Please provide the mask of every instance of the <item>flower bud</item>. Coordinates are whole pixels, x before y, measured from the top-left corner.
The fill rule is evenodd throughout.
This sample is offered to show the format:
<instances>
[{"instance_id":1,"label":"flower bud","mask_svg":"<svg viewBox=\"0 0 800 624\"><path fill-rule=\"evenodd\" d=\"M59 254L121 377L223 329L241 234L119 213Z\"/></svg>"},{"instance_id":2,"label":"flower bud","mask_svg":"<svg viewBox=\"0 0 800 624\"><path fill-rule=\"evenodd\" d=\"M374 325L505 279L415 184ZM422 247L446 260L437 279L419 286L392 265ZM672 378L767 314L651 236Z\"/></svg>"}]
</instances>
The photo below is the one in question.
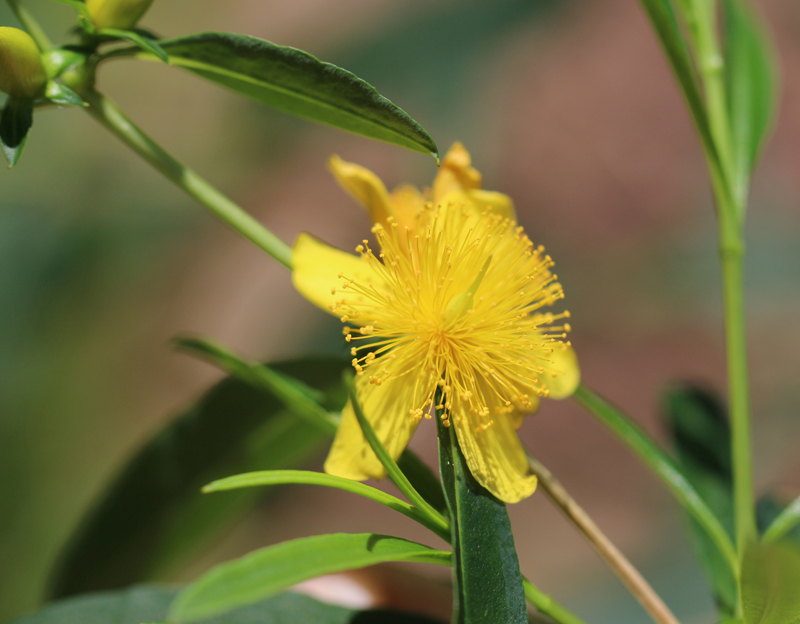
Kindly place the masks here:
<instances>
[{"instance_id":1,"label":"flower bud","mask_svg":"<svg viewBox=\"0 0 800 624\"><path fill-rule=\"evenodd\" d=\"M122 29L129 29L133 27L148 9L153 0L86 0L86 6L93 19L95 26L99 29L109 28Z\"/></svg>"},{"instance_id":2,"label":"flower bud","mask_svg":"<svg viewBox=\"0 0 800 624\"><path fill-rule=\"evenodd\" d=\"M10 27L0 27L0 90L14 97L32 99L42 94L47 82L47 77L39 50L32 38L24 31Z\"/></svg>"}]
</instances>

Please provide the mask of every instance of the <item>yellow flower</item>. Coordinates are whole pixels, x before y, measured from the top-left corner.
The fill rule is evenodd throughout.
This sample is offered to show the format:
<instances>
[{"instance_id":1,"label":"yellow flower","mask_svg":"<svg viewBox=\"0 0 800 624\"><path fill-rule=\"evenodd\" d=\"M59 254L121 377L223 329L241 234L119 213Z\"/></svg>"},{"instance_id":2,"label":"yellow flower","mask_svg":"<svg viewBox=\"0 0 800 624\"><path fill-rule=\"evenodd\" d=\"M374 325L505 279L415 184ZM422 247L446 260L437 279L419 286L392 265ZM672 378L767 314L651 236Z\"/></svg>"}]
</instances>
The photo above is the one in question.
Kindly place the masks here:
<instances>
[{"instance_id":1,"label":"yellow flower","mask_svg":"<svg viewBox=\"0 0 800 624\"><path fill-rule=\"evenodd\" d=\"M458 143L447 154L431 189L422 193L411 187L401 187L390 194L373 172L333 157L329 163L340 184L369 211L379 251L365 239L354 256L332 248L305 233L298 236L293 253L293 280L298 290L315 304L342 318L357 375L356 388L363 411L392 457L399 457L420 421L438 410L446 426L453 426L473 477L501 500L514 503L534 493L536 478L529 474L525 454L516 433L524 414L537 410L540 396L563 398L575 392L580 374L575 355L567 339L569 312L555 313L544 310L564 296L551 270L553 263L542 247L535 247L516 223L512 201L503 194L481 190L481 175L470 166L470 154ZM327 473L357 480L383 477L386 473L363 436L351 406L347 406L325 466Z\"/></svg>"}]
</instances>

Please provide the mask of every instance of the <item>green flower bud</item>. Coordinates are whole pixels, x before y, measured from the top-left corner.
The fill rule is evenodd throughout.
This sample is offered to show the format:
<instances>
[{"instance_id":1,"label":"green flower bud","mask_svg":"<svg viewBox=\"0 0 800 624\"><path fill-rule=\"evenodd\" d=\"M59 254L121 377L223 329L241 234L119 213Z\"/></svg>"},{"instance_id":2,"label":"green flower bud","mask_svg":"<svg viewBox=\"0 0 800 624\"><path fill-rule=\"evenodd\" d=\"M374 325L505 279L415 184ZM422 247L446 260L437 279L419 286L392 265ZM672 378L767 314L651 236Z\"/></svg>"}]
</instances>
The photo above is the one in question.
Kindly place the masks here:
<instances>
[{"instance_id":1,"label":"green flower bud","mask_svg":"<svg viewBox=\"0 0 800 624\"><path fill-rule=\"evenodd\" d=\"M95 26L99 29L110 28L127 30L132 28L149 8L153 0L86 0L86 6L93 19Z\"/></svg>"},{"instance_id":2,"label":"green flower bud","mask_svg":"<svg viewBox=\"0 0 800 624\"><path fill-rule=\"evenodd\" d=\"M27 99L33 99L42 94L47 82L47 77L39 50L34 41L26 32L15 28L7 27L0 27L0 90L12 96Z\"/></svg>"}]
</instances>

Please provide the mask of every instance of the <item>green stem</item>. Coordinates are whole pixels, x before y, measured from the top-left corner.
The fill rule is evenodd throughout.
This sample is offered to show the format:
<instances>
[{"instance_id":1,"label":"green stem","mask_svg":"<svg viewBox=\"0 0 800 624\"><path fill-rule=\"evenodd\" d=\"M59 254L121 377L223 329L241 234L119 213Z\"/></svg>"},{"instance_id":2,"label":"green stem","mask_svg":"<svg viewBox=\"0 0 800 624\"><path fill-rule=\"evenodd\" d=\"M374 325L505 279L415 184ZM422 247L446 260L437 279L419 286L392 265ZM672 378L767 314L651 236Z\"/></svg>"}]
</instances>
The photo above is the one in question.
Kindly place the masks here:
<instances>
[{"instance_id":1,"label":"green stem","mask_svg":"<svg viewBox=\"0 0 800 624\"><path fill-rule=\"evenodd\" d=\"M236 204L190 169L179 162L140 129L111 101L96 91L91 90L80 93L89 106L86 110L97 120L161 173L191 196L209 209L232 228L266 252L283 265L291 270L291 248Z\"/></svg>"},{"instance_id":2,"label":"green stem","mask_svg":"<svg viewBox=\"0 0 800 624\"><path fill-rule=\"evenodd\" d=\"M34 41L41 52L45 52L51 49L53 45L48 36L28 10L19 4L18 0L6 0L19 21Z\"/></svg>"},{"instance_id":3,"label":"green stem","mask_svg":"<svg viewBox=\"0 0 800 624\"><path fill-rule=\"evenodd\" d=\"M721 258L724 304L725 332L726 338L732 450L737 548L741 557L746 546L756 538L755 507L752 468L751 431L749 409L749 387L743 285L743 250L741 245L731 246L722 245Z\"/></svg>"},{"instance_id":4,"label":"green stem","mask_svg":"<svg viewBox=\"0 0 800 624\"><path fill-rule=\"evenodd\" d=\"M560 624L586 624L583 620L563 607L548 595L542 592L523 576L523 585L526 598L537 610L553 619Z\"/></svg>"}]
</instances>

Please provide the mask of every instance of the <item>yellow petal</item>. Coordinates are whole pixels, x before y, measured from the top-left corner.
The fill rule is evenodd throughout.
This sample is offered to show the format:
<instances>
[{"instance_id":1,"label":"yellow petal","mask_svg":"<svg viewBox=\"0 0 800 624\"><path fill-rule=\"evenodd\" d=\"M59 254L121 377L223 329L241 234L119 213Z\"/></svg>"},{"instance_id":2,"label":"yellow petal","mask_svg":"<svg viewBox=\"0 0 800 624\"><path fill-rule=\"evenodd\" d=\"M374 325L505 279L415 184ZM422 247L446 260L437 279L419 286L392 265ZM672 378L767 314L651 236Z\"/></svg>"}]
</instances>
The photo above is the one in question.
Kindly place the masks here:
<instances>
[{"instance_id":1,"label":"yellow petal","mask_svg":"<svg viewBox=\"0 0 800 624\"><path fill-rule=\"evenodd\" d=\"M450 149L442 162L441 167L433 183L433 202L440 205L449 193L458 192L481 188L482 180L481 174L471 166L471 158L469 153L462 144L457 142Z\"/></svg>"},{"instance_id":2,"label":"yellow petal","mask_svg":"<svg viewBox=\"0 0 800 624\"><path fill-rule=\"evenodd\" d=\"M451 416L459 444L464 455L471 473L476 480L499 499L508 503L515 503L531 495L536 488L537 480L534 475L530 475L524 450L516 433L515 426L519 421L518 417L495 413L493 404L488 406L492 412L491 418L494 423L485 430L476 431L482 420L458 404ZM484 396L492 396L488 391Z\"/></svg>"},{"instance_id":3,"label":"yellow petal","mask_svg":"<svg viewBox=\"0 0 800 624\"><path fill-rule=\"evenodd\" d=\"M409 411L421 401L415 394L415 378L408 376L385 382L380 386L370 384L366 375L357 378L356 389L365 416L372 426L377 436L393 459L397 459L406 447L418 424L416 420L410 421ZM328 474L354 480L363 480L369 478L382 479L387 473L364 437L350 402L342 413L342 418L324 468Z\"/></svg>"},{"instance_id":4,"label":"yellow petal","mask_svg":"<svg viewBox=\"0 0 800 624\"><path fill-rule=\"evenodd\" d=\"M359 297L352 292L341 288L343 280L337 276L341 273L349 279L356 279L362 282L377 282L381 279L368 262L360 257L334 248L306 233L301 233L294 244L292 258L292 278L295 288L311 302L328 312L335 313L331 308L335 303L343 298L356 301Z\"/></svg>"},{"instance_id":5,"label":"yellow petal","mask_svg":"<svg viewBox=\"0 0 800 624\"><path fill-rule=\"evenodd\" d=\"M553 352L546 357L551 362L548 367L558 372L555 376L546 374L541 377L542 381L549 390L549 398L560 399L567 398L575 392L580 382L580 370L575 350L570 346L562 344L556 345Z\"/></svg>"},{"instance_id":6,"label":"yellow petal","mask_svg":"<svg viewBox=\"0 0 800 624\"><path fill-rule=\"evenodd\" d=\"M392 214L401 229L407 227L413 230L417 229L419 217L423 210L425 205L425 199L416 187L409 185L403 185L394 189L391 194Z\"/></svg>"},{"instance_id":7,"label":"yellow petal","mask_svg":"<svg viewBox=\"0 0 800 624\"><path fill-rule=\"evenodd\" d=\"M467 195L474 205L481 210L491 208L492 212L516 222L516 214L513 202L510 197L502 193L478 189L468 191Z\"/></svg>"},{"instance_id":8,"label":"yellow petal","mask_svg":"<svg viewBox=\"0 0 800 624\"><path fill-rule=\"evenodd\" d=\"M361 166L343 160L334 154L329 160L328 167L344 190L360 203L367 211L373 223L386 223L387 217L392 214L390 196L383 182L371 171Z\"/></svg>"}]
</instances>

